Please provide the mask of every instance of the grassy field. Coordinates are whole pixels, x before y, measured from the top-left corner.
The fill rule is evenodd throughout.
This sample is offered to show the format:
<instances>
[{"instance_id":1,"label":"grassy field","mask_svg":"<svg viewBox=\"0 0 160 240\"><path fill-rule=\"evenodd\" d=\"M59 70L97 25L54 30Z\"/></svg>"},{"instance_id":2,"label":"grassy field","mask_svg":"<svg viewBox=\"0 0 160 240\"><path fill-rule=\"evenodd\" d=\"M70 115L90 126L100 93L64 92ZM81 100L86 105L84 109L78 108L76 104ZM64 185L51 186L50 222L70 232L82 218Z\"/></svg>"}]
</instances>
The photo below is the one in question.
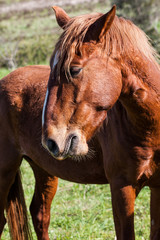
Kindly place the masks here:
<instances>
[{"instance_id":1,"label":"grassy field","mask_svg":"<svg viewBox=\"0 0 160 240\"><path fill-rule=\"evenodd\" d=\"M51 222L49 232L51 240L110 240L114 240L115 238L113 219L112 215L111 198L109 185L82 185L60 180L58 190L52 205L51 216ZM149 239L149 221L150 223L149 214L149 192L148 188L144 188L136 200L135 215L136 240L145 240ZM27 206L29 207L33 193L34 189L34 180L32 172L28 164L24 161L21 168L23 177L23 184L25 191ZM4 232L2 236L2 240L8 240L9 238L8 228L6 227ZM33 229L31 219L30 217L30 222L32 229L33 239L36 240L36 236Z\"/></svg>"},{"instance_id":2,"label":"grassy field","mask_svg":"<svg viewBox=\"0 0 160 240\"><path fill-rule=\"evenodd\" d=\"M52 206L51 222L49 232L51 240L105 240L103 239L111 240L115 239L115 235L113 219L112 215L111 198L109 185L81 185L61 180L60 180L58 190ZM51 9L45 9L40 12L32 12L19 15L17 13L7 17L5 16L1 16L0 27L1 34L0 39L0 79L8 73L9 73L8 67L12 64L15 66L19 66L29 64L49 63L49 59L55 43L59 35L59 29L56 24L54 15ZM136 200L135 215L136 240L143 240L149 239L150 220L149 213L149 189L145 187ZM28 164L25 161L22 165L23 184L25 191L26 200L28 208L34 191L34 180L32 172ZM106 1L100 1L100 3L96 5L85 6L77 6L76 8L66 7L67 12L72 16L92 11L106 12L109 5ZM7 225L2 236L2 240L9 240L9 234ZM23 1L21 0L7 0L6 4ZM33 235L33 239L36 240L36 236L33 229L31 218L30 219Z\"/></svg>"}]
</instances>

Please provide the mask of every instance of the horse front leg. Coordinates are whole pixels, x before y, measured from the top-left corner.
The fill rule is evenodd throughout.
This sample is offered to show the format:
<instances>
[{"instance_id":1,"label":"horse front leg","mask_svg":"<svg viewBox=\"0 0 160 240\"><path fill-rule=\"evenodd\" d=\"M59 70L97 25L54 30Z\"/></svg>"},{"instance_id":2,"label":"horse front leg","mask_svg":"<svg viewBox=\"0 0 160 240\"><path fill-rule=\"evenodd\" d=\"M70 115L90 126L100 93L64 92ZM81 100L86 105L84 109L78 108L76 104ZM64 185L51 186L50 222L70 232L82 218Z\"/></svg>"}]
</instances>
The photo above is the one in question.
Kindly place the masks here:
<instances>
[{"instance_id":1,"label":"horse front leg","mask_svg":"<svg viewBox=\"0 0 160 240\"><path fill-rule=\"evenodd\" d=\"M133 240L135 239L134 226L134 207L136 195L136 192L133 186L126 184L123 180L119 179L115 180L111 182L111 187L112 203L113 213L117 238L117 240Z\"/></svg>"},{"instance_id":2,"label":"horse front leg","mask_svg":"<svg viewBox=\"0 0 160 240\"><path fill-rule=\"evenodd\" d=\"M151 218L151 230L150 239L153 240L159 240L160 238L160 188L150 188L151 192L150 210Z\"/></svg>"},{"instance_id":3,"label":"horse front leg","mask_svg":"<svg viewBox=\"0 0 160 240\"><path fill-rule=\"evenodd\" d=\"M50 175L42 169L32 162L29 162L33 170L35 178L35 189L33 198L30 206L30 210L34 227L38 240L49 240L48 230L50 221L50 212L51 204L56 192L58 184L58 178Z\"/></svg>"}]
</instances>

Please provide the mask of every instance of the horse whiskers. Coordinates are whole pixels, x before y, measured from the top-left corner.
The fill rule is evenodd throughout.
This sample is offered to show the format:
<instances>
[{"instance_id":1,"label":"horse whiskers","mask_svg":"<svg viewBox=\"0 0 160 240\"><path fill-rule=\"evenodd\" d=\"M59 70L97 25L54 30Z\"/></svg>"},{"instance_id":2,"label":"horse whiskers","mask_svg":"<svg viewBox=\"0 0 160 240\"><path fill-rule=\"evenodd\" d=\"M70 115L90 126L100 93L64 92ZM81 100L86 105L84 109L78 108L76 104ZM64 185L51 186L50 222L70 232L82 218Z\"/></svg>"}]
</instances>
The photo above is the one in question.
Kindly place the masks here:
<instances>
[{"instance_id":1,"label":"horse whiskers","mask_svg":"<svg viewBox=\"0 0 160 240\"><path fill-rule=\"evenodd\" d=\"M86 156L87 157L90 159L94 158L95 156L95 150L94 149L90 147Z\"/></svg>"},{"instance_id":2,"label":"horse whiskers","mask_svg":"<svg viewBox=\"0 0 160 240\"><path fill-rule=\"evenodd\" d=\"M85 155L77 155L73 157L73 159L79 162L82 161L86 161L90 159L93 159L95 156L95 151L93 149L89 148L88 153Z\"/></svg>"}]
</instances>

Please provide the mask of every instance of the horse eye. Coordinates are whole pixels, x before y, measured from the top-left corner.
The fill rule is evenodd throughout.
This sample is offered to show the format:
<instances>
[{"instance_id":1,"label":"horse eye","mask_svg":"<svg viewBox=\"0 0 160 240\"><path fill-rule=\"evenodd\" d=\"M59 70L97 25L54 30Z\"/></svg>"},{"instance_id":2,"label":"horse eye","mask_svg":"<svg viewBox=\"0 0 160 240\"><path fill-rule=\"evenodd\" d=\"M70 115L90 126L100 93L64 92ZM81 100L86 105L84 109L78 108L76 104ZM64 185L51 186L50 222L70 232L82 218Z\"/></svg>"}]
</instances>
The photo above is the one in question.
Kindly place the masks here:
<instances>
[{"instance_id":1,"label":"horse eye","mask_svg":"<svg viewBox=\"0 0 160 240\"><path fill-rule=\"evenodd\" d=\"M97 106L96 109L98 111L105 111L109 110L109 107L107 107Z\"/></svg>"},{"instance_id":2,"label":"horse eye","mask_svg":"<svg viewBox=\"0 0 160 240\"><path fill-rule=\"evenodd\" d=\"M73 79L75 77L81 72L82 68L74 66L70 68L70 73Z\"/></svg>"}]
</instances>

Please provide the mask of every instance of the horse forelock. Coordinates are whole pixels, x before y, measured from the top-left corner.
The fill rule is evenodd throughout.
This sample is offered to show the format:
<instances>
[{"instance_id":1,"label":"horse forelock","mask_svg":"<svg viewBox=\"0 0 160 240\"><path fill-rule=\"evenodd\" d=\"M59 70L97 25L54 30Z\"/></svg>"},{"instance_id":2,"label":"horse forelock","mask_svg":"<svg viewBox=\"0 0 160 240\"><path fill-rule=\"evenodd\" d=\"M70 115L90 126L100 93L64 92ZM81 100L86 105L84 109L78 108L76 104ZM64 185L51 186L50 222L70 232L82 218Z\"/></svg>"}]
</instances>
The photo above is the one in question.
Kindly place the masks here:
<instances>
[{"instance_id":1,"label":"horse forelock","mask_svg":"<svg viewBox=\"0 0 160 240\"><path fill-rule=\"evenodd\" d=\"M132 59L134 59L134 52L141 54L151 61L153 61L159 68L159 66L156 60L158 56L154 48L150 45L150 40L142 30L140 29L129 20L127 20L121 17L120 18L116 16L110 28L106 34L103 38L101 43L103 51L103 54L107 54L109 57L114 51L114 55L118 54L122 56L127 56ZM59 58L57 63L56 74L59 79L60 77L60 72L63 67L67 77L68 76L70 65L74 57L77 52L82 53L81 49L84 42L85 37L89 28L102 14L98 13L93 13L95 14L84 15L72 18L66 26L64 31L60 37L56 45L51 61L55 59L57 52L59 53Z\"/></svg>"},{"instance_id":2,"label":"horse forelock","mask_svg":"<svg viewBox=\"0 0 160 240\"><path fill-rule=\"evenodd\" d=\"M64 31L60 37L55 47L55 49L51 58L51 65L53 65L53 61L57 52L59 53L59 60L57 64L56 71L56 75L59 79L61 69L63 68L66 74L66 76L68 76L70 65L75 55L75 53L79 52L81 54L82 45L87 32L90 25L94 23L102 14L98 13L93 13L88 15L84 15L72 18L66 26Z\"/></svg>"}]
</instances>

